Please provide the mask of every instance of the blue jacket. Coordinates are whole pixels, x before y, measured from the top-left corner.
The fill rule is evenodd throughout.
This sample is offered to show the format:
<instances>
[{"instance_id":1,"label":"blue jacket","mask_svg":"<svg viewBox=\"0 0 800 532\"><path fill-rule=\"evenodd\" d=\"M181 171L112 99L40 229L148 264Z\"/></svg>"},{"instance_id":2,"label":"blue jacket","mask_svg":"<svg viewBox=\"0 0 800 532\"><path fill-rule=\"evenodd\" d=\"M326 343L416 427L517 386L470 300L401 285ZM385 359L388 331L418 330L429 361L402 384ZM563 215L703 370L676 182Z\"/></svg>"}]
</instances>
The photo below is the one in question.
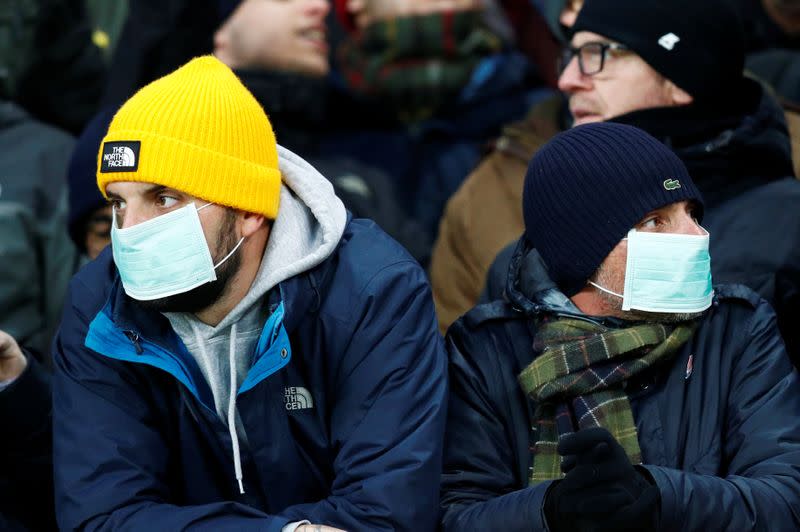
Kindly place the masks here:
<instances>
[{"instance_id":1,"label":"blue jacket","mask_svg":"<svg viewBox=\"0 0 800 532\"><path fill-rule=\"evenodd\" d=\"M800 379L790 363L776 325L775 314L765 301L742 285L716 286L716 300L691 338L668 365L628 383L626 390L631 402L644 463L661 492L659 531L795 531L800 529ZM450 395L442 487L443 530L547 531L542 508L550 481L528 488L533 403L523 394L516 377L533 359L531 316L542 312L573 313L564 295L556 290L532 254L516 253L510 267L509 301L497 301L476 307L449 328L447 344L450 358Z\"/></svg>"},{"instance_id":2,"label":"blue jacket","mask_svg":"<svg viewBox=\"0 0 800 532\"><path fill-rule=\"evenodd\" d=\"M403 249L368 220L350 220L335 252L319 266L279 284L269 297L275 307L281 301L285 312L282 322L271 318L266 324L249 374L236 399L249 444L241 451L246 494L240 495L234 476L229 431L215 412L211 393L194 360L161 314L144 310L124 294L109 249L72 280L61 328L54 345L54 454L57 516L60 528L86 530L244 530L277 531L290 522L304 519L349 530L434 530L438 516L438 494L446 389L445 356L437 330L429 288L423 271Z\"/></svg>"}]
</instances>

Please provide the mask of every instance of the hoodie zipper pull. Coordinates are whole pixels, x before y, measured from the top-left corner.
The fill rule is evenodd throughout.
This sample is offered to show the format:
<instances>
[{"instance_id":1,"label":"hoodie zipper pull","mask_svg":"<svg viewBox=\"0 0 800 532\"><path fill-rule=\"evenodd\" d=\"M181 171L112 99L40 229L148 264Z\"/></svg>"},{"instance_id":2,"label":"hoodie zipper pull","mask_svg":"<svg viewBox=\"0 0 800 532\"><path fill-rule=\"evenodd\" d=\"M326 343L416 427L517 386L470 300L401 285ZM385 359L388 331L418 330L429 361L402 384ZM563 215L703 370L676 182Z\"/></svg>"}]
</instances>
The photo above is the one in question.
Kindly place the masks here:
<instances>
[{"instance_id":1,"label":"hoodie zipper pull","mask_svg":"<svg viewBox=\"0 0 800 532\"><path fill-rule=\"evenodd\" d=\"M134 346L137 354L141 355L143 353L143 349L139 342L140 338L138 334L133 331L124 331L124 333Z\"/></svg>"}]
</instances>

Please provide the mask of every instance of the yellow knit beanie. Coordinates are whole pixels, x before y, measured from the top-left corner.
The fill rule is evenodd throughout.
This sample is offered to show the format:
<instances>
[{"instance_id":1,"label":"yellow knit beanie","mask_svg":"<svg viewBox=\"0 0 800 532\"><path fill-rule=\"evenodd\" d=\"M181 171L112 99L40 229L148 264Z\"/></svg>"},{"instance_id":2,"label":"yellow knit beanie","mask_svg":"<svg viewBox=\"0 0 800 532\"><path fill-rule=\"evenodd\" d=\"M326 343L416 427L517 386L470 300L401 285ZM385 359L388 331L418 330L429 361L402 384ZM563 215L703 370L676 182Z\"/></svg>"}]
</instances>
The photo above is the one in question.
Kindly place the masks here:
<instances>
[{"instance_id":1,"label":"yellow knit beanie","mask_svg":"<svg viewBox=\"0 0 800 532\"><path fill-rule=\"evenodd\" d=\"M123 105L113 118L98 155L97 185L105 197L107 183L118 181L148 182L172 188L214 203L275 218L278 211L281 179L275 137L268 119L260 105L229 68L212 55L194 59L174 72L151 83L140 90Z\"/></svg>"}]
</instances>

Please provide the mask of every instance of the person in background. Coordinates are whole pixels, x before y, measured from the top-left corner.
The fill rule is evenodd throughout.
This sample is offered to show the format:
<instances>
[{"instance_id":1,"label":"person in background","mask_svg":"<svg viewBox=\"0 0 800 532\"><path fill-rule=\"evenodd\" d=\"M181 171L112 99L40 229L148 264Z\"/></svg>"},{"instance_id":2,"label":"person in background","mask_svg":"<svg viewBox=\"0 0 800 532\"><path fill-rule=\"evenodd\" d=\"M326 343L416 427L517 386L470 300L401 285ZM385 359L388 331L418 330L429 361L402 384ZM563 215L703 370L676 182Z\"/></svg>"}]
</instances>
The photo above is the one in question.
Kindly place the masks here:
<instances>
[{"instance_id":1,"label":"person in background","mask_svg":"<svg viewBox=\"0 0 800 532\"><path fill-rule=\"evenodd\" d=\"M279 143L306 159L334 184L334 190L355 218L371 218L401 244L420 262L425 262L429 254L432 240L422 226L405 211L397 199L398 194L389 176L379 169L363 163L352 157L320 153L320 144L330 131L330 105L336 105L330 97L326 78L330 70L326 21L330 8L328 0L244 0L215 34L215 55L232 68L266 111L275 130L279 132Z\"/></svg>"},{"instance_id":2,"label":"person in background","mask_svg":"<svg viewBox=\"0 0 800 532\"><path fill-rule=\"evenodd\" d=\"M747 38L746 48L748 52L746 63L748 70L771 86L781 98L797 107L800 103L800 91L798 87L800 82L800 4L793 0L738 0L745 26Z\"/></svg>"},{"instance_id":3,"label":"person in background","mask_svg":"<svg viewBox=\"0 0 800 532\"><path fill-rule=\"evenodd\" d=\"M225 64L207 55L144 87L115 113L98 154L97 186L112 205L111 245L74 276L54 349L54 464L57 520L62 529L130 528L168 531L193 527L224 530L314 531L323 525L345 530L434 530L438 518L437 499L446 399L446 360L424 271L405 250L369 220L352 219L326 179L302 158L277 145L270 123L257 101Z\"/></svg>"},{"instance_id":4,"label":"person in background","mask_svg":"<svg viewBox=\"0 0 800 532\"><path fill-rule=\"evenodd\" d=\"M16 102L38 120L75 134L79 133L95 112L102 96L108 73L100 49L93 43L90 20L83 0L4 0L0 8L0 98Z\"/></svg>"},{"instance_id":5,"label":"person in background","mask_svg":"<svg viewBox=\"0 0 800 532\"><path fill-rule=\"evenodd\" d=\"M351 105L336 103L340 118L333 122L338 128L326 138L325 148L330 153L349 156L384 170L393 180L407 211L422 224L429 235L434 236L445 202L478 162L487 142L497 136L503 124L519 118L533 103L551 93L534 67L523 55L510 47L512 28L495 2L481 3L471 0L450 0L442 2L383 0L337 1L334 7L348 34L335 53L334 78L342 92L351 96Z\"/></svg>"},{"instance_id":6,"label":"person in background","mask_svg":"<svg viewBox=\"0 0 800 532\"><path fill-rule=\"evenodd\" d=\"M66 231L67 211L67 191L65 171L75 140L66 133L37 121L14 102L0 99L0 216L0 320L0 327L22 344L42 355L42 363L49 367L49 346L58 323L69 279L74 272L76 251Z\"/></svg>"},{"instance_id":7,"label":"person in background","mask_svg":"<svg viewBox=\"0 0 800 532\"><path fill-rule=\"evenodd\" d=\"M450 390L441 495L443 530L655 531L792 530L800 528L800 375L790 364L771 306L747 287L712 283L713 250L709 252L709 232L704 227L704 201L682 161L658 140L631 126L611 123L589 123L557 135L536 153L526 173L523 200L524 231L508 270L506 299L475 307L449 329L446 343L450 359Z\"/></svg>"},{"instance_id":8,"label":"person in background","mask_svg":"<svg viewBox=\"0 0 800 532\"><path fill-rule=\"evenodd\" d=\"M96 182L97 164L97 154L114 114L114 109L105 109L98 113L90 122L77 141L68 165L67 178L69 190L68 228L70 236L80 255L79 261L75 269L98 257L101 252L111 241L111 233L112 214L111 207L97 188Z\"/></svg>"},{"instance_id":9,"label":"person in background","mask_svg":"<svg viewBox=\"0 0 800 532\"><path fill-rule=\"evenodd\" d=\"M800 183L794 178L790 140L783 111L766 88L742 74L744 59L743 36L737 14L728 2L680 3L680 9L661 1L585 1L574 23L572 42L566 49L559 86L569 101L568 120L559 121L558 103L513 131L498 143L498 151L485 161L450 202L433 255L431 278L442 330L473 304L485 283L492 289L487 299L501 297L512 249L509 244L523 229L521 211L513 198L521 198L523 175L519 170L525 157L530 157L558 128L606 120L637 125L671 147L687 166L705 198L716 280L749 285L774 306L792 360L800 365L800 338L792 325L800 316L800 213L795 207L800 198ZM716 32L698 30L690 21L712 20ZM487 265L504 245L505 249L486 279ZM629 24L641 18L648 23ZM565 11L562 22L569 24Z\"/></svg>"}]
</instances>

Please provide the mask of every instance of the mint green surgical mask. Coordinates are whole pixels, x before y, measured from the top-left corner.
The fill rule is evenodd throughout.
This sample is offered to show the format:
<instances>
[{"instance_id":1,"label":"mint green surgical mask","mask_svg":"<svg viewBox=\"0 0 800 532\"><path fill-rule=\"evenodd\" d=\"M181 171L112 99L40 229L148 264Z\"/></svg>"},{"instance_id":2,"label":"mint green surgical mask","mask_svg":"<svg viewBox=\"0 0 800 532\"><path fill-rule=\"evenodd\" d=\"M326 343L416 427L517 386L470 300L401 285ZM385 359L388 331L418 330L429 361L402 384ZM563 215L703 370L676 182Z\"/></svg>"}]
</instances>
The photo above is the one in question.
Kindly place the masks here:
<instances>
[{"instance_id":1,"label":"mint green surgical mask","mask_svg":"<svg viewBox=\"0 0 800 532\"><path fill-rule=\"evenodd\" d=\"M603 291L623 299L622 310L627 311L632 309L649 312L670 313L692 313L704 311L711 306L713 295L709 249L709 234L700 235L642 232L631 229L627 237L628 244L624 293L618 294L590 281L590 284Z\"/></svg>"},{"instance_id":2,"label":"mint green surgical mask","mask_svg":"<svg viewBox=\"0 0 800 532\"><path fill-rule=\"evenodd\" d=\"M114 210L111 233L112 253L126 294L134 299L144 301L158 299L186 292L201 285L217 279L215 270L233 255L245 238L240 239L232 251L218 263L214 265L197 212L211 204L204 205L198 209L192 204L125 229L118 229Z\"/></svg>"}]
</instances>

